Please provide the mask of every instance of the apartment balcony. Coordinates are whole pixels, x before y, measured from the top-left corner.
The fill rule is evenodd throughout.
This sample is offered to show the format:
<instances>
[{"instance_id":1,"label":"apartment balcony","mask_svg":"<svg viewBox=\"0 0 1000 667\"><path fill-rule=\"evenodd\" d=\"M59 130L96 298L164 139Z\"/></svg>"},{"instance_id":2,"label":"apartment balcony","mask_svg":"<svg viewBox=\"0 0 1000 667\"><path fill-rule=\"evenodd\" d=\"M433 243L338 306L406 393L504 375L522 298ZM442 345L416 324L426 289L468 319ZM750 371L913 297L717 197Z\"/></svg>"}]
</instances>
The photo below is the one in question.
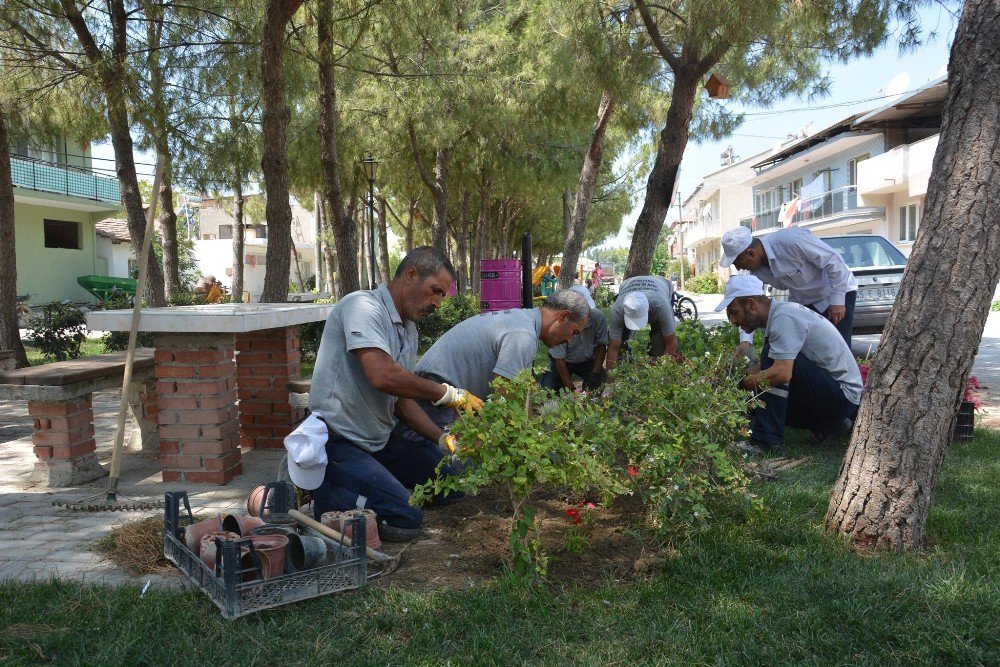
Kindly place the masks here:
<instances>
[{"instance_id":1,"label":"apartment balcony","mask_svg":"<svg viewBox=\"0 0 1000 667\"><path fill-rule=\"evenodd\" d=\"M120 186L117 179L101 176L89 170L18 156L10 159L13 185L18 188L38 193L47 193L69 198L87 200L93 204L86 204L80 207L89 210L113 210L119 207L120 199ZM32 200L45 200L50 198L33 196L26 197Z\"/></svg>"},{"instance_id":2,"label":"apartment balcony","mask_svg":"<svg viewBox=\"0 0 1000 667\"><path fill-rule=\"evenodd\" d=\"M720 240L724 230L722 220L704 219L687 225L685 231L685 245L691 247L710 242L716 242Z\"/></svg>"},{"instance_id":3,"label":"apartment balcony","mask_svg":"<svg viewBox=\"0 0 1000 667\"><path fill-rule=\"evenodd\" d=\"M884 218L885 212L884 207L860 206L858 200L857 186L848 186L822 193L810 198L801 199L796 212L792 218L792 225L807 227L819 226L842 221L849 222L857 219ZM759 212L751 216L741 219L740 224L756 232L781 228L784 221L779 217L780 207Z\"/></svg>"},{"instance_id":4,"label":"apartment balcony","mask_svg":"<svg viewBox=\"0 0 1000 667\"><path fill-rule=\"evenodd\" d=\"M939 134L911 144L903 145L857 164L857 190L863 201L867 195L887 195L897 193L905 193L909 198L925 195L935 152L938 144Z\"/></svg>"}]
</instances>

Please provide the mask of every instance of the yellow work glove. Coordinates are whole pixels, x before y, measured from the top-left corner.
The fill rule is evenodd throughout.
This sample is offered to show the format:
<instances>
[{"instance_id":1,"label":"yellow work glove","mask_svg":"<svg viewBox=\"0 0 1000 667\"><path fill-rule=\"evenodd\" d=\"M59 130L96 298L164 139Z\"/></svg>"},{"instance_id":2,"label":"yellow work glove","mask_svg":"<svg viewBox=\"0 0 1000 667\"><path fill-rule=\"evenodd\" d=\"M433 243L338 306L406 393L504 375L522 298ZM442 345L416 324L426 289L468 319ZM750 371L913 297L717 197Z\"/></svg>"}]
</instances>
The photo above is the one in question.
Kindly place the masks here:
<instances>
[{"instance_id":1,"label":"yellow work glove","mask_svg":"<svg viewBox=\"0 0 1000 667\"><path fill-rule=\"evenodd\" d=\"M434 402L434 406L446 406L451 408L474 412L481 410L484 404L482 400L464 389L457 388L445 383L445 392L441 399Z\"/></svg>"},{"instance_id":2,"label":"yellow work glove","mask_svg":"<svg viewBox=\"0 0 1000 667\"><path fill-rule=\"evenodd\" d=\"M447 432L442 434L438 441L439 446L450 454L456 454L458 450L457 438L453 435Z\"/></svg>"}]
</instances>

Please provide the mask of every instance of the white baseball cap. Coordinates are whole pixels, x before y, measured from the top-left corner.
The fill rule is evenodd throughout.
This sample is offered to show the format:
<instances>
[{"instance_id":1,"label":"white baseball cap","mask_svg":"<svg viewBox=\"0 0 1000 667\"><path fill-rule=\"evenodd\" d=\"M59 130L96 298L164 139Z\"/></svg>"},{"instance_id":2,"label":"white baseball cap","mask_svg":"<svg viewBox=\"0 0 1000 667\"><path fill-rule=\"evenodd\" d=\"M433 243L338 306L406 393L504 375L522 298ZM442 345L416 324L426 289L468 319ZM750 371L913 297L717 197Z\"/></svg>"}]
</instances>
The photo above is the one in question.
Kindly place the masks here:
<instances>
[{"instance_id":1,"label":"white baseball cap","mask_svg":"<svg viewBox=\"0 0 1000 667\"><path fill-rule=\"evenodd\" d=\"M587 288L581 285L574 285L570 289L581 294L586 300L590 309L596 309L596 304Z\"/></svg>"},{"instance_id":2,"label":"white baseball cap","mask_svg":"<svg viewBox=\"0 0 1000 667\"><path fill-rule=\"evenodd\" d=\"M753 238L751 232L748 228L740 226L729 230L724 233L721 239L722 252L719 262L720 267L725 268L730 266L738 255L751 246Z\"/></svg>"},{"instance_id":3,"label":"white baseball cap","mask_svg":"<svg viewBox=\"0 0 1000 667\"><path fill-rule=\"evenodd\" d=\"M289 475L297 487L306 490L315 490L323 481L328 460L325 448L328 438L327 426L320 418L320 414L314 412L296 427L284 440L284 445L288 455L287 460Z\"/></svg>"},{"instance_id":4,"label":"white baseball cap","mask_svg":"<svg viewBox=\"0 0 1000 667\"><path fill-rule=\"evenodd\" d=\"M639 330L646 326L648 322L648 315L649 305L648 300L645 294L641 292L631 292L625 295L623 303L624 317L626 327L631 330Z\"/></svg>"},{"instance_id":5,"label":"white baseball cap","mask_svg":"<svg viewBox=\"0 0 1000 667\"><path fill-rule=\"evenodd\" d=\"M731 277L727 283L724 298L715 309L716 312L726 309L733 300L740 297L760 296L764 294L764 283L758 278L751 274L738 274Z\"/></svg>"}]
</instances>

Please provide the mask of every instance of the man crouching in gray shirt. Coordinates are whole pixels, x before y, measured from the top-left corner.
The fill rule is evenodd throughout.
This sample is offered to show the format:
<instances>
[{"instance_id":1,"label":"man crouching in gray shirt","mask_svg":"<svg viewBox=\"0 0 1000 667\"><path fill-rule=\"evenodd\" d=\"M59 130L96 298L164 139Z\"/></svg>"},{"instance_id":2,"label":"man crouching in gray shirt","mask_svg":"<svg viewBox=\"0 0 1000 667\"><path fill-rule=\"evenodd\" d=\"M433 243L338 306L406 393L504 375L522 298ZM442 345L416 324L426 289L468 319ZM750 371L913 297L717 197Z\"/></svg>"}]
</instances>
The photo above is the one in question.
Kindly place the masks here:
<instances>
[{"instance_id":1,"label":"man crouching in gray shirt","mask_svg":"<svg viewBox=\"0 0 1000 667\"><path fill-rule=\"evenodd\" d=\"M329 435L326 445L327 462L322 477L311 478L289 458L289 473L300 488L313 489L314 513L318 520L325 511L371 508L376 513L383 541L413 537L423 522L420 509L409 505L410 489L431 479L443 454L438 444L448 437L426 417L415 401L424 399L451 408L477 410L483 402L464 389L427 380L412 373L418 339L414 322L436 310L454 278L454 270L448 259L434 248L425 246L414 249L404 257L392 281L373 290L349 293L334 306L326 322L316 361L308 408L327 424ZM398 418L426 436L420 447L394 440L390 435Z\"/></svg>"},{"instance_id":2,"label":"man crouching in gray shirt","mask_svg":"<svg viewBox=\"0 0 1000 667\"><path fill-rule=\"evenodd\" d=\"M773 301L760 293L761 282L750 275L735 275L729 281L722 304L731 323L748 333L762 327L764 331L764 344L759 372L753 372L741 381L741 387L753 391L763 391L761 398L765 406L756 408L751 413L751 439L737 446L745 453L758 456L770 453L785 454L784 435L786 426L812 430L815 442L825 442L833 436L849 432L857 412L862 390L861 374L856 361L837 329L827 318L801 304Z\"/></svg>"}]
</instances>

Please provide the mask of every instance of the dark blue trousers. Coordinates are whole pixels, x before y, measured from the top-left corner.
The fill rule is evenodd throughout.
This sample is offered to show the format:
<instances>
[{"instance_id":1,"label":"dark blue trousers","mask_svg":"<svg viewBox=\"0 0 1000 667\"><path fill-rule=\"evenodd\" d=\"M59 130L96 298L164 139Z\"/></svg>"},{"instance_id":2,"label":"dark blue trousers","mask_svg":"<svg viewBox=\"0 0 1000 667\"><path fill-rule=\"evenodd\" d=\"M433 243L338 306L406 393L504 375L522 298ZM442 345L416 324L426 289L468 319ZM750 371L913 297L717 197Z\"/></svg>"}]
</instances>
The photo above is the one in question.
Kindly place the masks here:
<instances>
[{"instance_id":1,"label":"dark blue trousers","mask_svg":"<svg viewBox=\"0 0 1000 667\"><path fill-rule=\"evenodd\" d=\"M402 438L394 431L383 449L375 453L368 452L331 430L326 447L328 462L324 481L313 493L314 516L318 521L324 512L368 508L375 512L379 521L400 528L419 528L422 524L422 510L409 504L411 489L432 479L444 455L438 445L426 439ZM449 474L452 466L446 466L444 473Z\"/></svg>"},{"instance_id":2,"label":"dark blue trousers","mask_svg":"<svg viewBox=\"0 0 1000 667\"><path fill-rule=\"evenodd\" d=\"M583 387L588 390L596 389L605 383L605 376L603 372L593 373L594 359L582 362L566 362L570 376L579 376L583 381ZM557 391L565 388L556 368L556 361L550 356L550 369L539 377L539 384L543 387Z\"/></svg>"},{"instance_id":3,"label":"dark blue trousers","mask_svg":"<svg viewBox=\"0 0 1000 667\"><path fill-rule=\"evenodd\" d=\"M785 426L813 430L819 430L839 423L845 418L855 418L859 406L852 403L845 397L838 384L831 375L800 354L794 360L791 380L788 384L772 387L760 397L765 406L754 408L751 412L751 430L753 438L773 445L784 444ZM769 356L769 345L766 341L761 356L761 367L763 371L773 365L773 361Z\"/></svg>"},{"instance_id":4,"label":"dark blue trousers","mask_svg":"<svg viewBox=\"0 0 1000 667\"><path fill-rule=\"evenodd\" d=\"M856 302L857 290L846 293L845 298L845 315L839 324L835 325L847 344L849 349L851 349L853 325L853 320ZM818 313L819 311L812 306L806 306ZM820 314L825 316L825 312Z\"/></svg>"}]
</instances>

